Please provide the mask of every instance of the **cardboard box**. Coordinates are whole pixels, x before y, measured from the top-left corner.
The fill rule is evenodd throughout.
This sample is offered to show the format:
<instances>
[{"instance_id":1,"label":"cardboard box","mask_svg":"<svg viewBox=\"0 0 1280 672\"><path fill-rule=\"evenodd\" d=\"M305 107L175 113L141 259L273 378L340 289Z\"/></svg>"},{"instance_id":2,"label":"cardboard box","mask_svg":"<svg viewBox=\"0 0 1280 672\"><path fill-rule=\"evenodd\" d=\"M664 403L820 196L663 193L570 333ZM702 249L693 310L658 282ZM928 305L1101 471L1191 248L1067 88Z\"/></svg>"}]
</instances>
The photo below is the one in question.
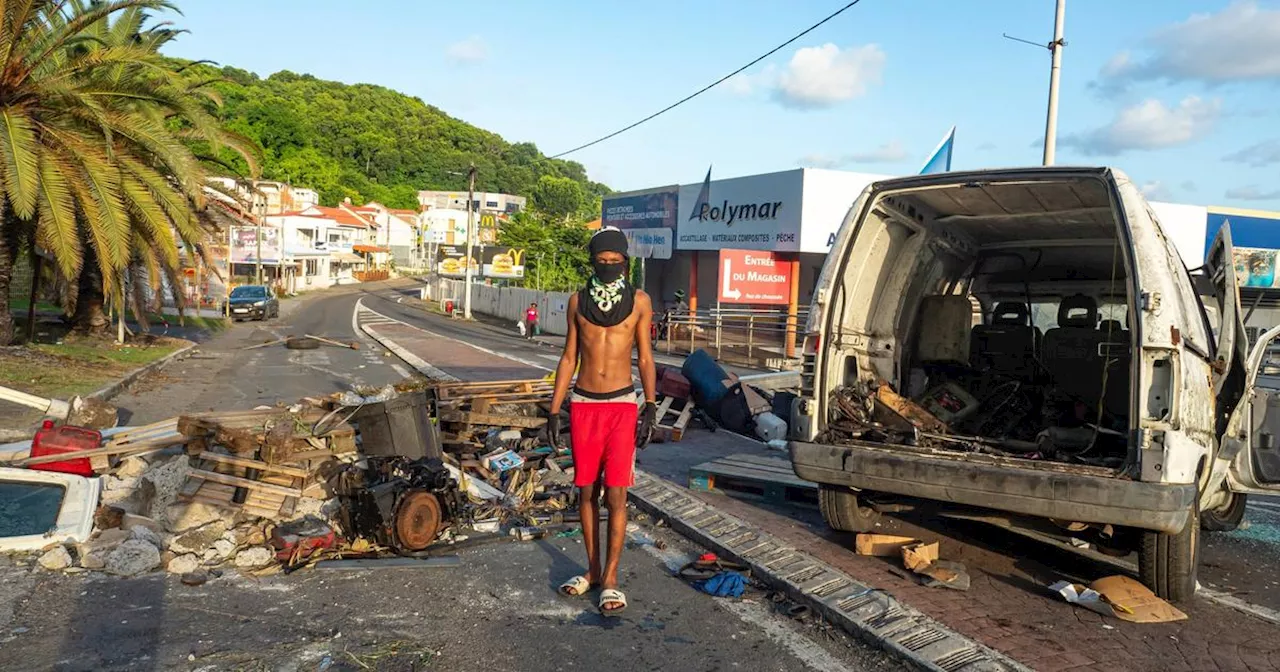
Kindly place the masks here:
<instances>
[{"instance_id":1,"label":"cardboard box","mask_svg":"<svg viewBox=\"0 0 1280 672\"><path fill-rule=\"evenodd\" d=\"M907 569L917 573L921 573L939 560L939 542L926 543L920 541L915 543L903 546L901 551L904 565Z\"/></svg>"},{"instance_id":2,"label":"cardboard box","mask_svg":"<svg viewBox=\"0 0 1280 672\"><path fill-rule=\"evenodd\" d=\"M881 557L895 557L901 555L903 546L919 542L915 538L891 535L861 533L857 535L855 541L855 552L859 555Z\"/></svg>"}]
</instances>

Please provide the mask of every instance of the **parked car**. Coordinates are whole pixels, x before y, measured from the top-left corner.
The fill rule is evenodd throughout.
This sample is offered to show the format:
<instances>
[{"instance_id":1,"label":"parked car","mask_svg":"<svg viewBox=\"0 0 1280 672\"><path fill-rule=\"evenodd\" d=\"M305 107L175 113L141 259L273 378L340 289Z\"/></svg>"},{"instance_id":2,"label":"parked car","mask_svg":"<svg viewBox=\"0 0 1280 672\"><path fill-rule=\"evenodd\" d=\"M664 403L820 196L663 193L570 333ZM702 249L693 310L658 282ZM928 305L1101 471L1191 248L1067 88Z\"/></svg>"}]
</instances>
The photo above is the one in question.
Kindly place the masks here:
<instances>
[{"instance_id":1,"label":"parked car","mask_svg":"<svg viewBox=\"0 0 1280 672\"><path fill-rule=\"evenodd\" d=\"M1089 540L1105 551L1137 554L1140 578L1162 598L1184 601L1196 590L1200 530L1233 530L1243 518L1246 495L1280 493L1280 454L1275 445L1280 394L1254 388L1265 355L1280 329L1271 330L1249 351L1240 305L1229 227L1221 228L1203 267L1190 273L1137 187L1118 169L1048 167L926 175L881 181L868 186L847 214L819 277L806 331L801 395L794 404L789 453L796 475L819 484L820 510L832 528L856 532L871 531L888 503L935 501L939 510Z\"/></svg>"},{"instance_id":2,"label":"parked car","mask_svg":"<svg viewBox=\"0 0 1280 672\"><path fill-rule=\"evenodd\" d=\"M279 316L279 301L273 290L269 287L261 285L243 285L232 289L228 298L229 314L233 320L252 319L264 320Z\"/></svg>"}]
</instances>

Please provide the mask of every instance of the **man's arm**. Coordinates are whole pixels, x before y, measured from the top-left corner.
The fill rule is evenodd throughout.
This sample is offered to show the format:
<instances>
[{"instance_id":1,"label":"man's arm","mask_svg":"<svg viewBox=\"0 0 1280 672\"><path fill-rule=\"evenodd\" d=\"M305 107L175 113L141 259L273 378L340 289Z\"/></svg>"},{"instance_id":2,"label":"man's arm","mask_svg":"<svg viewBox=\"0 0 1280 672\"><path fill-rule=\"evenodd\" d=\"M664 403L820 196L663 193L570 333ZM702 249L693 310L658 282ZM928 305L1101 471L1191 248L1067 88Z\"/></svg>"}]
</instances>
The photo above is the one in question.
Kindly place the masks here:
<instances>
[{"instance_id":1,"label":"man's arm","mask_svg":"<svg viewBox=\"0 0 1280 672\"><path fill-rule=\"evenodd\" d=\"M637 291L636 296L637 309L639 316L636 325L637 367L639 371L646 402L656 402L656 370L652 352L651 333L651 326L653 314L651 299L644 291Z\"/></svg>"},{"instance_id":2,"label":"man's arm","mask_svg":"<svg viewBox=\"0 0 1280 672\"><path fill-rule=\"evenodd\" d=\"M568 394L569 388L578 360L578 330L576 321L578 297L576 293L570 296L568 304L567 323L567 332L564 350L557 366L552 403L550 410L552 415L558 415L565 399Z\"/></svg>"}]
</instances>

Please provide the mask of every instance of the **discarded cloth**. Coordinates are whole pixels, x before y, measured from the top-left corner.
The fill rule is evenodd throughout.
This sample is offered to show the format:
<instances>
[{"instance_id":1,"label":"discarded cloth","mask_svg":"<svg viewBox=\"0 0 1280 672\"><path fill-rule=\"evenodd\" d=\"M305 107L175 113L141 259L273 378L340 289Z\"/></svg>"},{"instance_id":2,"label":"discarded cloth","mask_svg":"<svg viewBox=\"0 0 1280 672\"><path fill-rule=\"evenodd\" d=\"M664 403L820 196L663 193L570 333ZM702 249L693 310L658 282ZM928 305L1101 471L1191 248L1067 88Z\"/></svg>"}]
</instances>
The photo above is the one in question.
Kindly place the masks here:
<instances>
[{"instance_id":1,"label":"discarded cloth","mask_svg":"<svg viewBox=\"0 0 1280 672\"><path fill-rule=\"evenodd\" d=\"M708 594L718 597L726 597L739 598L744 594L746 586L746 578L737 571L722 571L709 578L691 582L694 587Z\"/></svg>"}]
</instances>

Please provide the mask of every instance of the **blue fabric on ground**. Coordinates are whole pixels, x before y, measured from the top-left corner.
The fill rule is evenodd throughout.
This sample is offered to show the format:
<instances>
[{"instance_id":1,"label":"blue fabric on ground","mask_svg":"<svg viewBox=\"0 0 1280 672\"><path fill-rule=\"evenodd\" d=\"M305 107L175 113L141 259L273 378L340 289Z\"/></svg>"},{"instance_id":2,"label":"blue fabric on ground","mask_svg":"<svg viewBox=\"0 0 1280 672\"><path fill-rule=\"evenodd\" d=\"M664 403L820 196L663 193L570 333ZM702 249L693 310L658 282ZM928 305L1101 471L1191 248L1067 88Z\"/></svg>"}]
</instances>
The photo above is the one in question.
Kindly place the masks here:
<instances>
[{"instance_id":1,"label":"blue fabric on ground","mask_svg":"<svg viewBox=\"0 0 1280 672\"><path fill-rule=\"evenodd\" d=\"M742 574L732 571L722 571L713 577L693 582L694 587L708 594L719 597L740 597L745 593L746 581Z\"/></svg>"}]
</instances>

